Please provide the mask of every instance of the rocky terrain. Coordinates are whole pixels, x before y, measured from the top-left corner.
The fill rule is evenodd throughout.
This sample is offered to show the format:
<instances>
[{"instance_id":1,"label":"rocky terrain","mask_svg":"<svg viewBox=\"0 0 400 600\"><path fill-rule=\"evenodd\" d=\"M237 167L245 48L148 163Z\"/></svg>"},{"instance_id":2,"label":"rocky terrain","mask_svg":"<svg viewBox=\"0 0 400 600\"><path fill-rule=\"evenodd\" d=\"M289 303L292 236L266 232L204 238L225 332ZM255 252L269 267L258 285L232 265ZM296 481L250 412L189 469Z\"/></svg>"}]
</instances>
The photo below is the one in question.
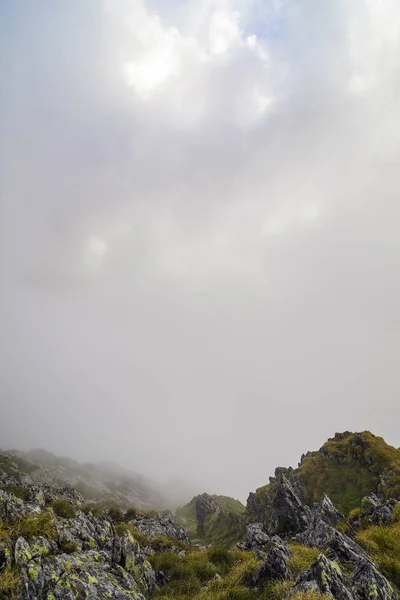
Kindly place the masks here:
<instances>
[{"instance_id":1,"label":"rocky terrain","mask_svg":"<svg viewBox=\"0 0 400 600\"><path fill-rule=\"evenodd\" d=\"M270 483L249 496L247 508L231 498L202 494L177 511L176 520L170 512L145 511L137 506L103 504L67 485L38 480L25 457L2 454L0 464L0 598L15 600L59 600L116 598L142 600L154 598L165 600L282 600L291 598L301 600L332 598L339 600L400 600L400 504L396 484L396 458L399 451L386 445L381 439L366 432L358 434L340 434L329 440L321 450L304 456L297 469L278 468ZM350 510L342 510L348 505L349 485L341 491L346 502L333 503L328 493L319 494L319 488L334 489L336 497L340 497L340 487L336 488L329 474L353 471L355 481L362 481L372 487L366 494L364 486L357 502L352 500ZM314 475L307 465L310 480L301 471L306 458L314 460L319 477L317 492ZM382 458L382 447L390 458L385 462ZM318 500L309 501L310 494L318 494ZM338 480L341 486L348 477L343 475Z\"/></svg>"},{"instance_id":2,"label":"rocky terrain","mask_svg":"<svg viewBox=\"0 0 400 600\"><path fill-rule=\"evenodd\" d=\"M157 489L157 485L138 474L129 471L111 463L93 464L89 463L83 464L65 457L59 457L40 448L29 452L0 452L0 469L7 470L7 465L10 461L18 464L19 470L27 474L36 482L58 485L70 485L82 493L87 499L104 504L113 505L117 504L123 507L135 506L143 508L163 508L167 501Z\"/></svg>"}]
</instances>

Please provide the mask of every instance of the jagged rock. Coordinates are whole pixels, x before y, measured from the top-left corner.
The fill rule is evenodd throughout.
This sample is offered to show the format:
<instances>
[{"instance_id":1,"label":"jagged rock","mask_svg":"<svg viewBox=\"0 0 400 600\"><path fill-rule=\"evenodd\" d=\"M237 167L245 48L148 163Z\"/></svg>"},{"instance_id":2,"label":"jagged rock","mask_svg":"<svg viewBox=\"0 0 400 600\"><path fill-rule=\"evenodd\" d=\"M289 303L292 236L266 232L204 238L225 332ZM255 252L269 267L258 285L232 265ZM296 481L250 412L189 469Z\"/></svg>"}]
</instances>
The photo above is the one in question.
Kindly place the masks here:
<instances>
[{"instance_id":1,"label":"jagged rock","mask_svg":"<svg viewBox=\"0 0 400 600\"><path fill-rule=\"evenodd\" d=\"M23 501L12 494L1 489L0 490L0 519L7 522L12 523L17 519L22 517L26 515L28 511L28 507Z\"/></svg>"},{"instance_id":2,"label":"jagged rock","mask_svg":"<svg viewBox=\"0 0 400 600\"><path fill-rule=\"evenodd\" d=\"M287 564L287 555L281 549L274 546L269 551L266 561L259 566L253 575L252 582L255 587L260 587L267 579L280 580L285 580L290 578L290 573Z\"/></svg>"},{"instance_id":3,"label":"jagged rock","mask_svg":"<svg viewBox=\"0 0 400 600\"><path fill-rule=\"evenodd\" d=\"M143 553L141 553L139 544L134 538L131 532L127 531L121 536L121 556L120 565L129 573L134 576L136 581L139 585L146 593L148 595L155 591L156 584L156 580L154 571Z\"/></svg>"},{"instance_id":4,"label":"jagged rock","mask_svg":"<svg viewBox=\"0 0 400 600\"><path fill-rule=\"evenodd\" d=\"M345 579L338 563L330 561L324 554L320 554L316 562L312 565L310 569L300 575L294 587L290 592L293 593L300 591L305 591L303 583L311 584L314 590L318 589L321 593L330 595L337 600L354 600L350 590L346 585Z\"/></svg>"},{"instance_id":5,"label":"jagged rock","mask_svg":"<svg viewBox=\"0 0 400 600\"><path fill-rule=\"evenodd\" d=\"M184 527L176 523L170 511L164 511L153 517L138 516L131 521L132 525L141 533L152 539L161 536L176 539L186 544L189 544L189 540L188 535Z\"/></svg>"},{"instance_id":6,"label":"jagged rock","mask_svg":"<svg viewBox=\"0 0 400 600\"><path fill-rule=\"evenodd\" d=\"M204 493L196 497L195 506L195 511L197 522L197 535L200 537L205 537L205 522L207 518L210 514L218 515L220 512L220 508L216 501L208 494Z\"/></svg>"},{"instance_id":7,"label":"jagged rock","mask_svg":"<svg viewBox=\"0 0 400 600\"><path fill-rule=\"evenodd\" d=\"M301 533L296 536L296 541L308 546L324 549L332 551L341 559L352 562L356 562L364 558L368 557L367 553L349 537L323 521L320 517L318 511L312 514L311 520L307 528Z\"/></svg>"},{"instance_id":8,"label":"jagged rock","mask_svg":"<svg viewBox=\"0 0 400 600\"><path fill-rule=\"evenodd\" d=\"M111 598L117 600L145 600L145 596L139 585L132 576L120 566L111 568L104 553L93 550L85 553L75 553L71 555L64 554L46 559L43 566L46 594L46 598L53 598L57 600L75 600L79 598Z\"/></svg>"},{"instance_id":9,"label":"jagged rock","mask_svg":"<svg viewBox=\"0 0 400 600\"><path fill-rule=\"evenodd\" d=\"M272 511L269 522L268 529L270 533L298 533L304 530L310 520L311 512L308 506L304 505L288 479L283 476L278 486L272 502Z\"/></svg>"},{"instance_id":10,"label":"jagged rock","mask_svg":"<svg viewBox=\"0 0 400 600\"><path fill-rule=\"evenodd\" d=\"M351 579L354 600L399 600L399 597L390 583L379 571L373 563L369 560L365 560L360 562L352 574Z\"/></svg>"},{"instance_id":11,"label":"jagged rock","mask_svg":"<svg viewBox=\"0 0 400 600\"><path fill-rule=\"evenodd\" d=\"M394 507L397 503L393 498L383 502L374 494L372 493L362 499L362 518L367 519L372 523L376 525L386 525L390 523L392 519L392 515Z\"/></svg>"},{"instance_id":12,"label":"jagged rock","mask_svg":"<svg viewBox=\"0 0 400 600\"><path fill-rule=\"evenodd\" d=\"M246 542L242 542L238 544L240 548L241 547L251 550L261 550L265 548L270 542L270 536L263 531L263 527L261 523L252 523L247 526L247 538Z\"/></svg>"},{"instance_id":13,"label":"jagged rock","mask_svg":"<svg viewBox=\"0 0 400 600\"><path fill-rule=\"evenodd\" d=\"M112 563L118 562L118 548L115 541L115 531L112 522L103 517L94 517L79 511L74 519L61 519L57 518L55 522L61 544L68 542L76 546L76 551L81 551L90 550L95 548L105 552Z\"/></svg>"},{"instance_id":14,"label":"jagged rock","mask_svg":"<svg viewBox=\"0 0 400 600\"><path fill-rule=\"evenodd\" d=\"M333 504L330 498L325 494L324 495L320 502L315 505L314 509L318 514L322 520L331 525L335 527L338 523L346 521L345 517L339 512Z\"/></svg>"}]
</instances>

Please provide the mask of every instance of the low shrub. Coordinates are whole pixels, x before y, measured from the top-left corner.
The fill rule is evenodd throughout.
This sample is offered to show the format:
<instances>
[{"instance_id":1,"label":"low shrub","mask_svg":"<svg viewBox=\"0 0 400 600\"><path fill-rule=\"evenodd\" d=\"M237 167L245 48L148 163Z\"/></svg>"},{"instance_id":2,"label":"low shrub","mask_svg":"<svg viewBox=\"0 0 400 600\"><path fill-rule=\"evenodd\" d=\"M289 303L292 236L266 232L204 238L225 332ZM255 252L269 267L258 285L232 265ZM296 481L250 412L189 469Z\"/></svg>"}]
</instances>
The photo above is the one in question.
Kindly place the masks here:
<instances>
[{"instance_id":1,"label":"low shrub","mask_svg":"<svg viewBox=\"0 0 400 600\"><path fill-rule=\"evenodd\" d=\"M104 515L104 509L101 505L95 504L85 504L81 509L85 514L90 515L96 517L100 517Z\"/></svg>"},{"instance_id":2,"label":"low shrub","mask_svg":"<svg viewBox=\"0 0 400 600\"><path fill-rule=\"evenodd\" d=\"M66 500L62 499L58 500L52 500L52 507L55 513L58 517L65 518L75 518L76 514L76 510L72 504Z\"/></svg>"},{"instance_id":3,"label":"low shrub","mask_svg":"<svg viewBox=\"0 0 400 600\"><path fill-rule=\"evenodd\" d=\"M60 548L63 552L67 554L71 554L78 551L79 550L79 546L78 545L75 541L71 541L64 538L63 538L59 544Z\"/></svg>"},{"instance_id":4,"label":"low shrub","mask_svg":"<svg viewBox=\"0 0 400 600\"><path fill-rule=\"evenodd\" d=\"M13 495L26 502L30 501L30 492L28 488L22 486L16 485L8 485L3 488L3 489L8 492L13 494Z\"/></svg>"},{"instance_id":5,"label":"low shrub","mask_svg":"<svg viewBox=\"0 0 400 600\"><path fill-rule=\"evenodd\" d=\"M11 531L15 538L23 537L28 541L37 536L42 536L55 541L58 537L56 528L52 516L46 512L40 512L42 513L29 515L16 522Z\"/></svg>"},{"instance_id":6,"label":"low shrub","mask_svg":"<svg viewBox=\"0 0 400 600\"><path fill-rule=\"evenodd\" d=\"M124 521L124 515L119 507L110 507L108 511L108 515L111 520L115 523L119 523Z\"/></svg>"}]
</instances>

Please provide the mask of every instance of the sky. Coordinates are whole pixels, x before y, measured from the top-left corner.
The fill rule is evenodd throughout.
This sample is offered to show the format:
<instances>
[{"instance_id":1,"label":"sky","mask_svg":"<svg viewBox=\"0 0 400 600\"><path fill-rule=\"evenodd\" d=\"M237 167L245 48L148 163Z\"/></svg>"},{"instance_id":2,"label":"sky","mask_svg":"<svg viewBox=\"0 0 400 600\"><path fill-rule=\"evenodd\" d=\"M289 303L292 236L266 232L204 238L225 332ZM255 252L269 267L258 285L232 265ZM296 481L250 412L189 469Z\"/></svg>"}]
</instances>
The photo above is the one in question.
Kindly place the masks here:
<instances>
[{"instance_id":1,"label":"sky","mask_svg":"<svg viewBox=\"0 0 400 600\"><path fill-rule=\"evenodd\" d=\"M400 6L397 0L361 0L329 2L314 0L71 0L0 0L0 387L1 394L0 447L43 448L84 461L112 460L162 482L175 478L196 483L200 490L246 499L248 492L266 483L277 465L296 465L302 453L317 448L337 431L369 429L398 448L400 413L400 235L400 61Z\"/></svg>"}]
</instances>

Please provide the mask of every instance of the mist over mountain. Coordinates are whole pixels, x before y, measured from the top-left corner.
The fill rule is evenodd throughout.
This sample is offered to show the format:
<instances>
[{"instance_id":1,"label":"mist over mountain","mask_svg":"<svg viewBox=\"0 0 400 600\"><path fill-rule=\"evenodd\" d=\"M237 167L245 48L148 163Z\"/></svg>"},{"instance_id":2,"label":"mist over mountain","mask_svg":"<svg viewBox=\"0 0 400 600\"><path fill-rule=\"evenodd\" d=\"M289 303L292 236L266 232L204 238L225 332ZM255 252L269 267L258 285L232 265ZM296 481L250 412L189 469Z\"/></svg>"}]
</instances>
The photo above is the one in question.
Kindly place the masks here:
<instances>
[{"instance_id":1,"label":"mist over mountain","mask_svg":"<svg viewBox=\"0 0 400 600\"><path fill-rule=\"evenodd\" d=\"M185 497L206 492L246 500L248 493L273 474L277 464L295 466L305 448L319 448L334 431L374 431L398 447L400 248L398 241L400 157L399 97L400 9L397 0L344 2L231 0L73 0L0 2L0 240L0 447L26 451L40 447L83 464L113 463L156 482L175 488L174 481L195 482Z\"/></svg>"}]
</instances>

